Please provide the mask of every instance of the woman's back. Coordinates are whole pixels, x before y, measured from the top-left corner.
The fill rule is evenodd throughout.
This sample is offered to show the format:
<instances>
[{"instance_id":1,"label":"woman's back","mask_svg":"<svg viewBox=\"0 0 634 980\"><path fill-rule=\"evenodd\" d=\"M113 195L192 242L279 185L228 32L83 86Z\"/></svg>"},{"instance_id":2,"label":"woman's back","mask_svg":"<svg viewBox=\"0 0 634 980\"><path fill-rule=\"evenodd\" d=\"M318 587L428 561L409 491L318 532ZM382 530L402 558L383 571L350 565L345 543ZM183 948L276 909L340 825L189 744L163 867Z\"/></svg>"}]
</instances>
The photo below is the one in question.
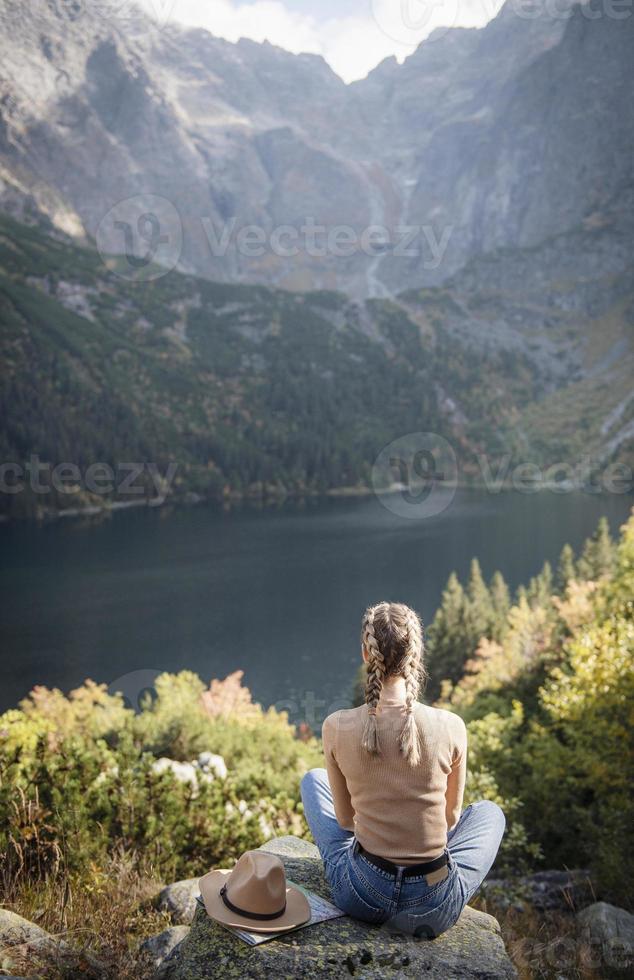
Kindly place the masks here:
<instances>
[{"instance_id":1,"label":"woman's back","mask_svg":"<svg viewBox=\"0 0 634 980\"><path fill-rule=\"evenodd\" d=\"M458 820L461 810L466 770L466 730L462 719L450 712L414 703L413 713L420 740L420 759L414 767L404 756L399 741L406 713L405 695L396 677L393 683L385 682L376 713L379 754L370 754L362 743L368 716L368 706L335 712L325 720L322 734L329 780L332 789L336 815L341 826L353 830L363 849L399 864L416 863L432 859L441 854L447 843L447 832Z\"/></svg>"},{"instance_id":2,"label":"woman's back","mask_svg":"<svg viewBox=\"0 0 634 980\"><path fill-rule=\"evenodd\" d=\"M327 769L314 769L303 776L301 787L305 816L318 846L335 903L352 917L379 924L389 921L418 936L436 937L455 922L465 904L481 883L497 853L505 824L503 812L493 801L478 801L461 813L466 771L467 735L463 720L451 712L422 705L417 699L425 673L422 625L415 611L402 604L383 602L367 608L362 621L361 652L367 668L364 706L335 712L325 720L322 732Z\"/></svg>"}]
</instances>

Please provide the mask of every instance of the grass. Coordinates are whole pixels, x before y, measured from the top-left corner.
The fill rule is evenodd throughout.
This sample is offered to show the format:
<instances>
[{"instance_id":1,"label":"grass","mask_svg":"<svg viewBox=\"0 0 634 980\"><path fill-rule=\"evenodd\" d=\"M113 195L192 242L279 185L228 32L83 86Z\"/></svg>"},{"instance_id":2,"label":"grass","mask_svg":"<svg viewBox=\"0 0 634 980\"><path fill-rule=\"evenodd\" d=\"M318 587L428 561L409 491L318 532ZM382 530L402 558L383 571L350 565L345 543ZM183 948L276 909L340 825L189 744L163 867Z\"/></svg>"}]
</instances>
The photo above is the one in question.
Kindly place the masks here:
<instances>
[{"instance_id":1,"label":"grass","mask_svg":"<svg viewBox=\"0 0 634 980\"><path fill-rule=\"evenodd\" d=\"M159 933L171 924L167 913L156 910L151 903L163 885L149 869L145 872L138 870L130 856L123 854L111 860L107 867L93 867L89 877L71 877L61 872L38 883L19 875L3 882L1 907L8 908L47 931L55 938L62 938L78 952L71 957L61 957L55 962L33 955L11 955L10 962L0 961L0 977L5 969L30 973L35 969L44 980L67 980L81 975L86 980L149 980L155 969L149 957L139 954L138 947L145 937Z\"/></svg>"},{"instance_id":2,"label":"grass","mask_svg":"<svg viewBox=\"0 0 634 980\"><path fill-rule=\"evenodd\" d=\"M80 975L86 980L150 980L156 970L149 957L139 954L138 947L145 937L159 933L171 925L168 914L154 909L152 900L164 885L149 869L139 872L129 855L122 854L104 868L93 868L88 879L73 879L60 874L38 884L19 877L4 882L2 907L8 907L57 937L61 937L83 954L58 964L15 956L9 965L0 959L0 977L3 969L36 970L43 980L69 980ZM539 913L527 906L522 912L513 908L502 910L490 900L479 898L474 903L475 907L497 917L508 953L522 980L599 980L606 975L595 950L578 936L573 912Z\"/></svg>"},{"instance_id":3,"label":"grass","mask_svg":"<svg viewBox=\"0 0 634 980\"><path fill-rule=\"evenodd\" d=\"M494 916L498 919L507 951L517 971L519 980L602 980L606 975L601 964L597 959L597 951L579 936L573 909L568 912L539 912L527 905L522 911L514 908L500 909L492 901L481 898L474 903L475 907Z\"/></svg>"}]
</instances>

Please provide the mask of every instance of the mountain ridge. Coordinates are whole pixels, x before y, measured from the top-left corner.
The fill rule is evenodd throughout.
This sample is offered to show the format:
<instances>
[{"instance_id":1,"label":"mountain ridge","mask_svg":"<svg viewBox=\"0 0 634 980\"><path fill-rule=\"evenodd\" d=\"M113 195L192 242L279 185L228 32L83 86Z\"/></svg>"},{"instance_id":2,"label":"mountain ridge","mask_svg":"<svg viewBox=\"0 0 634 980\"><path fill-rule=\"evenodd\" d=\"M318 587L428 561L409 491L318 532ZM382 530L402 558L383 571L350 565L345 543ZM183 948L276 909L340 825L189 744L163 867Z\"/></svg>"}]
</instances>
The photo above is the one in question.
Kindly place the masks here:
<instances>
[{"instance_id":1,"label":"mountain ridge","mask_svg":"<svg viewBox=\"0 0 634 980\"><path fill-rule=\"evenodd\" d=\"M245 40L233 44L202 31L169 24L160 31L139 12L122 24L85 14L74 19L67 5L36 0L18 17L4 0L0 148L0 205L20 217L27 202L78 238L94 239L105 216L116 202L144 194L162 195L176 207L184 230L181 270L213 279L266 283L292 289L335 288L357 297L394 295L405 289L443 283L478 255L501 246L524 247L575 225L593 201L601 211L605 198L619 192L631 156L634 122L625 79L634 40L632 20L590 19L577 4L553 19L538 5L529 19L520 17L510 1L484 29L453 29L425 42L402 64L382 62L366 79L347 85L320 59ZM345 226L357 239L350 255L312 255L301 235L297 254L288 257L267 246L264 256L245 255L233 240L224 255L211 254L201 219L221 228L232 218L238 227L257 225L267 237L282 225L298 228L308 216L327 228ZM384 226L388 241L376 251L361 249L358 238L373 225ZM400 226L419 229L413 258L396 255ZM422 229L447 242L440 256L430 255ZM552 162L541 175L538 145L546 148ZM589 70L596 90L593 100L580 82ZM601 53L609 45L610 55L585 65L588 50ZM123 248L120 236L110 235L107 246L116 252Z\"/></svg>"}]
</instances>

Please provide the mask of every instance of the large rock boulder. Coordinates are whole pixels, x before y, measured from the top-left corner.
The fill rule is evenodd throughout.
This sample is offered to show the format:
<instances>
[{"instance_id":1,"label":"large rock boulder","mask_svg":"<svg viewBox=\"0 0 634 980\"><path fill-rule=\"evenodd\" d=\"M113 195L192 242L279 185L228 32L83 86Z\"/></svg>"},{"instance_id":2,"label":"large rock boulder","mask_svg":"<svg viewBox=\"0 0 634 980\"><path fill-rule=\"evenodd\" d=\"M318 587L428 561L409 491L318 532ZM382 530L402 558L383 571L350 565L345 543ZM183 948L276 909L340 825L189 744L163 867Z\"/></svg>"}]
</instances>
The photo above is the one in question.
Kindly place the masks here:
<instances>
[{"instance_id":1,"label":"large rock boulder","mask_svg":"<svg viewBox=\"0 0 634 980\"><path fill-rule=\"evenodd\" d=\"M582 934L592 947L596 947L602 965L612 972L627 972L628 977L634 969L634 916L625 910L604 902L597 902L578 913L577 920Z\"/></svg>"},{"instance_id":2,"label":"large rock boulder","mask_svg":"<svg viewBox=\"0 0 634 980\"><path fill-rule=\"evenodd\" d=\"M14 948L28 947L34 950L48 949L53 948L57 949L59 945L48 932L21 916L7 909L0 909L0 950Z\"/></svg>"},{"instance_id":3,"label":"large rock boulder","mask_svg":"<svg viewBox=\"0 0 634 980\"><path fill-rule=\"evenodd\" d=\"M39 975L40 969L54 967L60 972L69 976L81 976L88 980L105 980L107 974L101 963L93 956L87 952L76 949L63 940L56 938L32 922L9 910L0 908L0 968L3 973L7 970L36 970Z\"/></svg>"},{"instance_id":4,"label":"large rock boulder","mask_svg":"<svg viewBox=\"0 0 634 980\"><path fill-rule=\"evenodd\" d=\"M67 957L69 950L65 943L56 941L50 934L35 924L8 909L0 909L0 972L31 970L46 962L56 961L63 957Z\"/></svg>"},{"instance_id":5,"label":"large rock boulder","mask_svg":"<svg viewBox=\"0 0 634 980\"><path fill-rule=\"evenodd\" d=\"M176 948L187 936L189 932L189 927L185 925L177 925L171 927L156 935L150 937L142 943L140 949L142 953L150 957L155 967L159 967L170 953L172 953Z\"/></svg>"},{"instance_id":6,"label":"large rock boulder","mask_svg":"<svg viewBox=\"0 0 634 980\"><path fill-rule=\"evenodd\" d=\"M514 907L522 910L527 903L539 912L554 911L571 912L593 902L595 894L589 871L580 869L571 870L544 870L532 874L500 879L489 879L483 883L483 892L498 910Z\"/></svg>"},{"instance_id":7,"label":"large rock boulder","mask_svg":"<svg viewBox=\"0 0 634 980\"><path fill-rule=\"evenodd\" d=\"M159 910L167 912L170 916L171 921L175 924L188 925L192 922L196 908L196 898L199 893L198 878L193 878L176 882L168 886L161 891L156 900L156 906Z\"/></svg>"},{"instance_id":8,"label":"large rock boulder","mask_svg":"<svg viewBox=\"0 0 634 980\"><path fill-rule=\"evenodd\" d=\"M311 978L349 978L352 974L360 980L425 977L429 980L510 980L517 975L504 948L498 923L493 917L467 907L454 927L432 942L392 932L387 928L367 925L346 917L311 926L255 947L250 947L208 918L199 906L188 936L164 961L157 975L162 980L222 980L226 978L255 979L276 977ZM262 846L264 850L278 855L283 861L289 878L330 899L330 894L316 847L294 837L280 837Z\"/></svg>"}]
</instances>

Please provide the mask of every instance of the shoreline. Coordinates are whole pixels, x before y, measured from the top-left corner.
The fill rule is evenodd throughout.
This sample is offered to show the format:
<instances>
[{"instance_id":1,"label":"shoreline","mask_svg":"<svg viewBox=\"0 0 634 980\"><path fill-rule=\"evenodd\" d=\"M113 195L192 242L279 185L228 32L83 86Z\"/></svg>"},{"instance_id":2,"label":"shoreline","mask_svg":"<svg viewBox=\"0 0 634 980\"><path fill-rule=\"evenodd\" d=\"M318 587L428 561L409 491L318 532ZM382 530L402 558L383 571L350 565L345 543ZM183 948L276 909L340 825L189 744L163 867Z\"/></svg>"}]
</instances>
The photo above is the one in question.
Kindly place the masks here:
<instances>
[{"instance_id":1,"label":"shoreline","mask_svg":"<svg viewBox=\"0 0 634 980\"><path fill-rule=\"evenodd\" d=\"M393 484L378 490L366 485L334 487L323 491L311 490L259 493L231 492L220 498L203 496L192 491L176 496L108 501L102 506L95 504L60 509L50 509L28 516L12 516L8 514L0 514L0 526L24 524L41 526L62 520L91 518L106 519L121 511L140 508L157 509L167 507L177 508L210 505L222 510L229 510L234 507L255 506L263 510L272 509L288 502L298 502L304 500L317 501L331 499L360 499L371 496L379 498L393 496L406 491L415 493L425 489L423 484L408 486L401 484ZM585 493L595 496L610 495L608 490L576 481L544 482L522 489L507 483L491 487L485 480L460 480L443 487L454 494L460 490L485 491L492 496L514 492L529 496L538 493L550 492L559 494L570 493ZM634 491L630 488L620 492L619 496L632 496Z\"/></svg>"}]
</instances>

